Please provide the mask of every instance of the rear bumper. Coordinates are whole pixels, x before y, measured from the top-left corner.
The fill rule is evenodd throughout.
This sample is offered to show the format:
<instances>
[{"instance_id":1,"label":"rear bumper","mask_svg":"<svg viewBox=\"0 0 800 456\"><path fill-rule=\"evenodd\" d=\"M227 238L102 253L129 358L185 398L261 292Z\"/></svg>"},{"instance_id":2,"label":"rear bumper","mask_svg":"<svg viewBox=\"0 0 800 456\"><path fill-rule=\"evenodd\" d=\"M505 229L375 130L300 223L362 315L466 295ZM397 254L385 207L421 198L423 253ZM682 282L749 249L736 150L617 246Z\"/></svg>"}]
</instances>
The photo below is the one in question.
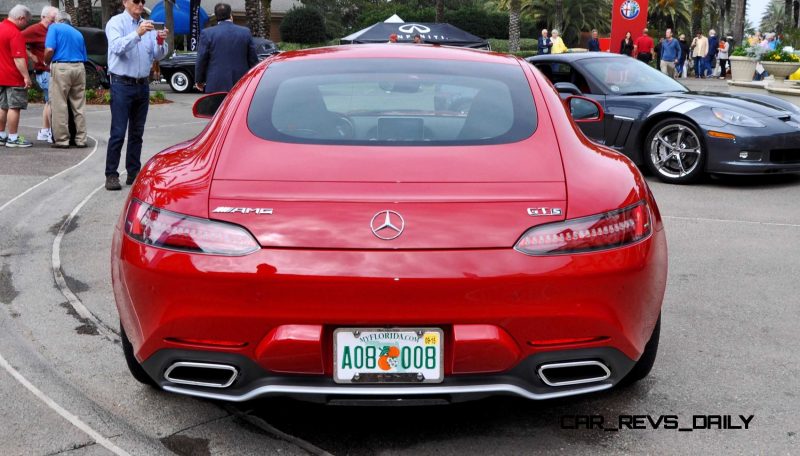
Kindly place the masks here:
<instances>
[{"instance_id":1,"label":"rear bumper","mask_svg":"<svg viewBox=\"0 0 800 456\"><path fill-rule=\"evenodd\" d=\"M503 395L517 396L533 400L543 400L597 392L609 389L626 375L636 362L615 349L606 347L601 348L542 353L525 358L512 370L499 374L455 376L446 377L442 383L425 385L340 385L325 377L296 376L278 375L266 371L246 357L228 354L175 350L161 350L142 365L165 391L208 399L241 402L269 396L286 396L302 400L325 403L357 403L374 402L411 403L449 403L480 399L488 396ZM174 363L188 359L237 367L239 374L233 386L224 389L175 384L164 379L165 369ZM540 365L571 360L595 360L607 365L610 375L607 379L583 384L564 386L547 386L537 374Z\"/></svg>"},{"instance_id":2,"label":"rear bumper","mask_svg":"<svg viewBox=\"0 0 800 456\"><path fill-rule=\"evenodd\" d=\"M621 249L568 256L531 257L509 249L451 251L314 251L287 249L265 249L245 257L233 258L197 255L156 249L117 235L111 264L115 296L121 320L138 359L152 377L169 391L237 402L265 395L310 396L452 395L469 398L495 394L512 394L538 399L598 391L616 383L641 355L659 316L666 283L667 259L665 232L657 230L643 242ZM337 327L438 327L444 329L444 383L431 385L385 386L338 385L332 381L333 365L332 333ZM233 364L242 374L231 387L224 390L171 384L164 379L164 372L175 361ZM554 387L545 385L534 372L539 364L550 359L561 361L599 359L611 369L611 377L595 384Z\"/></svg>"}]
</instances>

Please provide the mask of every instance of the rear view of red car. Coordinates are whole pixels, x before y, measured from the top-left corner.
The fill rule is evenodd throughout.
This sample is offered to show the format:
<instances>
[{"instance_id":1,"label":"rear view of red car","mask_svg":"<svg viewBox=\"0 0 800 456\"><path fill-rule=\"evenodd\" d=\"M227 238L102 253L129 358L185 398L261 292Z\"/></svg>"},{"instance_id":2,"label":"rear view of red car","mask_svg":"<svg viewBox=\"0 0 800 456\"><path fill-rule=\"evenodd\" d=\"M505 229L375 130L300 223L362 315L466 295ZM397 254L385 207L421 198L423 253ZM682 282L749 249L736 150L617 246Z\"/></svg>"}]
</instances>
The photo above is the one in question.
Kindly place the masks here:
<instances>
[{"instance_id":1,"label":"rear view of red car","mask_svg":"<svg viewBox=\"0 0 800 456\"><path fill-rule=\"evenodd\" d=\"M642 176L627 158L589 142L579 131L552 86L525 61L499 54L428 46L366 45L282 53L251 71L227 97L202 134L155 156L141 172L116 228L112 254L112 274L128 363L135 378L176 393L234 401L276 394L323 401L346 397L368 400L433 398L455 401L506 393L537 400L598 391L646 377L655 359L667 268L667 247L658 208ZM584 121L602 121L589 100L574 98Z\"/></svg>"}]
</instances>

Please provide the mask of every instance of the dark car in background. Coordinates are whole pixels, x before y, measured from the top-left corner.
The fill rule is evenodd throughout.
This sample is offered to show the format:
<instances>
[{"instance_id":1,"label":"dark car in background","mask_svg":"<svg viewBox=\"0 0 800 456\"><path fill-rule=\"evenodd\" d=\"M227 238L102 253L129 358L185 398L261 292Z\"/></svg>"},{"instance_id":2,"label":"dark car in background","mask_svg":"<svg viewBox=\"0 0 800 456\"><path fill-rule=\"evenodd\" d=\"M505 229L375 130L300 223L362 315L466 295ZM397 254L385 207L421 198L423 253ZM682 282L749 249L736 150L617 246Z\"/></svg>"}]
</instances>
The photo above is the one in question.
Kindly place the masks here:
<instances>
[{"instance_id":1,"label":"dark car in background","mask_svg":"<svg viewBox=\"0 0 800 456\"><path fill-rule=\"evenodd\" d=\"M195 66L197 59L197 52L176 53L171 57L160 62L161 76L165 78L174 92L185 93L192 91L195 81ZM256 46L256 53L260 62L270 56L280 52L275 43L269 40L261 38L253 38Z\"/></svg>"},{"instance_id":2,"label":"dark car in background","mask_svg":"<svg viewBox=\"0 0 800 456\"><path fill-rule=\"evenodd\" d=\"M622 55L591 52L534 56L526 59L544 74L556 87L563 97L581 95L597 101L606 112L605 122L581 123L580 127L589 138L621 152L665 182L678 184L695 182L706 173L731 174L799 173L800 166L800 109L789 102L773 96L750 93L720 93L691 91L673 79L645 64Z\"/></svg>"},{"instance_id":3,"label":"dark car in background","mask_svg":"<svg viewBox=\"0 0 800 456\"><path fill-rule=\"evenodd\" d=\"M77 27L77 30L83 35L87 51L88 61L84 63L86 74L86 89L109 88L109 83L107 63L107 59L108 45L106 36L103 29L88 27Z\"/></svg>"}]
</instances>

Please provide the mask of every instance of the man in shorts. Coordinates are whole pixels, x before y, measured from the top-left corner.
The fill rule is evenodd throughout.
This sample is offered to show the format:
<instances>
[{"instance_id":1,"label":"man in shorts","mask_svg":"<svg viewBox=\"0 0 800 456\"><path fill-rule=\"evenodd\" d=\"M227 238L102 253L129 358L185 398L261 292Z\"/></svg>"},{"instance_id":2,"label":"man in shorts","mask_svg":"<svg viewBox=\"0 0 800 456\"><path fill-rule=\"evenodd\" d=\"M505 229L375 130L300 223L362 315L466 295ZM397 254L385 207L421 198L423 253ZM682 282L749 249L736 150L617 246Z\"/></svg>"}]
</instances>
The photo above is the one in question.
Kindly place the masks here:
<instances>
[{"instance_id":1,"label":"man in shorts","mask_svg":"<svg viewBox=\"0 0 800 456\"><path fill-rule=\"evenodd\" d=\"M31 147L32 144L19 135L17 131L20 117L20 110L27 108L27 90L32 85L27 66L27 54L24 37L21 32L28 24L31 18L31 12L26 6L18 4L9 11L8 18L0 24L0 144L9 147Z\"/></svg>"},{"instance_id":2,"label":"man in shorts","mask_svg":"<svg viewBox=\"0 0 800 456\"><path fill-rule=\"evenodd\" d=\"M45 104L42 116L42 127L37 135L37 140L42 141L52 141L52 136L50 122L51 112L49 100L50 67L44 63L45 40L47 33L48 27L55 22L59 9L48 5L42 9L40 22L32 25L23 30L22 33L28 47L28 56L34 63L34 71L36 80L38 85L43 92L43 96Z\"/></svg>"}]
</instances>

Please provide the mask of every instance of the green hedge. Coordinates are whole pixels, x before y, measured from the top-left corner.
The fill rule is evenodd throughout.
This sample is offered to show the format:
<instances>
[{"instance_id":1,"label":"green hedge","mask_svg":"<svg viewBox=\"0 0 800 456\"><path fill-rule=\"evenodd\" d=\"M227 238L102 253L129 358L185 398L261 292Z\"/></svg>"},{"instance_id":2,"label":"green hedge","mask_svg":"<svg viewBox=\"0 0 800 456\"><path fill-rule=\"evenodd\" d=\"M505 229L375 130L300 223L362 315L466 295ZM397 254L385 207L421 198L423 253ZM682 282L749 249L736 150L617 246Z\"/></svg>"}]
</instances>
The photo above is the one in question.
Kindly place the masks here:
<instances>
[{"instance_id":1,"label":"green hedge","mask_svg":"<svg viewBox=\"0 0 800 456\"><path fill-rule=\"evenodd\" d=\"M297 7L288 11L281 24L280 29L282 38L287 41L306 44L322 42L326 40L326 31L325 20L321 12L316 9L307 7Z\"/></svg>"}]
</instances>

